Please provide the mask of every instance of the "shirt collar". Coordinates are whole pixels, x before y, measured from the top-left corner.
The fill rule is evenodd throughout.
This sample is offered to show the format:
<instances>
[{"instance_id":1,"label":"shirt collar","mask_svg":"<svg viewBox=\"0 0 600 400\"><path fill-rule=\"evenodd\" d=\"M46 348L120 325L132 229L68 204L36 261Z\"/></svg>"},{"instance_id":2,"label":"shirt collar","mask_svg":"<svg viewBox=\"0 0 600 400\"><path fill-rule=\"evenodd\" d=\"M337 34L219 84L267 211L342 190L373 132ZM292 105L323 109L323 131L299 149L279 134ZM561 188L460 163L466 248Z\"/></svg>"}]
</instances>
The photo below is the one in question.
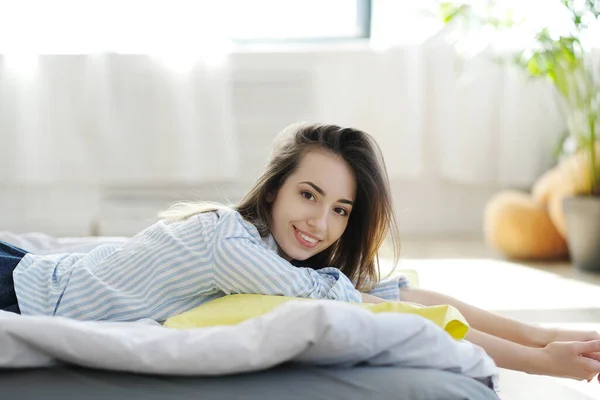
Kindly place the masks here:
<instances>
[{"instance_id":1,"label":"shirt collar","mask_svg":"<svg viewBox=\"0 0 600 400\"><path fill-rule=\"evenodd\" d=\"M267 249L275 252L278 253L279 251L278 245L274 238L272 234L270 234L263 238L262 239L264 244Z\"/></svg>"}]
</instances>

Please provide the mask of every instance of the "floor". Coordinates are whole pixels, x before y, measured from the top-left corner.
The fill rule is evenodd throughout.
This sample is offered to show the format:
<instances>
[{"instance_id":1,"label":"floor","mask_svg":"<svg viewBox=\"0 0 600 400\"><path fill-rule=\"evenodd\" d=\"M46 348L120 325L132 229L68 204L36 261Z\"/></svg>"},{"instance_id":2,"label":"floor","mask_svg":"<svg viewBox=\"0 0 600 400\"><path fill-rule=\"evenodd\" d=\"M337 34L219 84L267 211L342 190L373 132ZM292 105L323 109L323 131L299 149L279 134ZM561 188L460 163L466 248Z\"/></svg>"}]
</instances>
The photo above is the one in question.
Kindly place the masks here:
<instances>
[{"instance_id":1,"label":"floor","mask_svg":"<svg viewBox=\"0 0 600 400\"><path fill-rule=\"evenodd\" d=\"M409 238L403 240L399 268L417 270L421 287L440 291L483 308L521 320L544 325L600 330L600 274L582 273L566 262L546 263L528 263L505 260L500 254L486 247L482 240L477 238ZM600 384L530 375L513 371L501 370L501 400L528 400L538 398L546 400L583 400L600 399ZM383 257L390 256L389 251L383 251Z\"/></svg>"}]
</instances>

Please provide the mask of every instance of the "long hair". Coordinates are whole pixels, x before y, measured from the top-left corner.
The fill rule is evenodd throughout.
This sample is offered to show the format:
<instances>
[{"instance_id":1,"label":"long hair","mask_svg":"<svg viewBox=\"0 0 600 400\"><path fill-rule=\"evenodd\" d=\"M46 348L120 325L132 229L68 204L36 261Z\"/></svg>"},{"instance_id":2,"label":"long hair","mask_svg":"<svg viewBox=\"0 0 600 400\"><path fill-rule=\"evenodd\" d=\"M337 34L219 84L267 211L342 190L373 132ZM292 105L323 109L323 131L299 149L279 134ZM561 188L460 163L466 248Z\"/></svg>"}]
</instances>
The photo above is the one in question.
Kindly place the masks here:
<instances>
[{"instance_id":1,"label":"long hair","mask_svg":"<svg viewBox=\"0 0 600 400\"><path fill-rule=\"evenodd\" d=\"M288 177L296 171L303 156L313 149L325 149L341 157L352 169L356 180L357 190L355 201L346 229L338 241L325 250L304 261L302 264L316 269L326 266L337 267L354 282L357 288L364 292L375 286L380 278L378 251L388 234L392 242L395 266L399 258L399 232L390 191L389 180L380 148L370 135L357 129L311 123L297 123L289 126L277 135L271 156L264 172L237 206L229 207L239 212L244 219L252 223L263 237L269 235L272 218L272 203L266 200L270 194L276 194ZM160 216L176 220L182 220L199 213L227 207L212 203L179 203Z\"/></svg>"}]
</instances>

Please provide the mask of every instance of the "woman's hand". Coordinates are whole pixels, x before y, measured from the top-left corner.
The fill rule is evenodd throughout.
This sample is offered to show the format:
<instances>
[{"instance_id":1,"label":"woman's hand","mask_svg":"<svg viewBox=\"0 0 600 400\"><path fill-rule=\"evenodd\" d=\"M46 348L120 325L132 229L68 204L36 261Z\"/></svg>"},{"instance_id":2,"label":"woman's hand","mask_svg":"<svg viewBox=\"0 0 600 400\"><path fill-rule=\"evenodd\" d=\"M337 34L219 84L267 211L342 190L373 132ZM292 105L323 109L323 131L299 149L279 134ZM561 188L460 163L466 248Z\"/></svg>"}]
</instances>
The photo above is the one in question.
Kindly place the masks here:
<instances>
[{"instance_id":1,"label":"woman's hand","mask_svg":"<svg viewBox=\"0 0 600 400\"><path fill-rule=\"evenodd\" d=\"M533 373L559 377L590 381L600 373L600 358L596 353L600 352L600 340L582 342L553 342L541 349L543 354L538 361L536 369Z\"/></svg>"}]
</instances>

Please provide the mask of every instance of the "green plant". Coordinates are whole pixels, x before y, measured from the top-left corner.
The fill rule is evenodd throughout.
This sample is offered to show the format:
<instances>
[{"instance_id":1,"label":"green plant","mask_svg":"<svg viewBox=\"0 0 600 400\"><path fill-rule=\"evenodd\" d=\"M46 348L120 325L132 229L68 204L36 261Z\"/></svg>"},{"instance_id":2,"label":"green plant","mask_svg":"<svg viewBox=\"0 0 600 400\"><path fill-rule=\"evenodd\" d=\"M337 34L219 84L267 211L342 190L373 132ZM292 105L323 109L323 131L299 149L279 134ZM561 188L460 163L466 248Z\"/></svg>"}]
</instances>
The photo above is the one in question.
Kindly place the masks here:
<instances>
[{"instance_id":1,"label":"green plant","mask_svg":"<svg viewBox=\"0 0 600 400\"><path fill-rule=\"evenodd\" d=\"M525 37L521 42L522 47L511 58L514 63L519 66L531 77L547 79L554 85L564 113L569 136L577 146L577 150L585 156L589 173L587 194L600 195L600 155L595 144L600 140L600 62L594 56L589 40L594 29L598 27L600 14L600 0L561 0L557 5L562 13L552 26L540 26L534 33L529 43ZM526 18L518 16L514 9L504 6L502 2L491 0L477 1L440 2L438 11L441 19L446 23L461 27L464 33L471 33L475 30L492 30L497 34L502 34L519 27L523 27L527 22ZM550 6L552 0L543 3ZM538 7L537 12L545 12ZM600 37L600 31L595 34Z\"/></svg>"}]
</instances>

